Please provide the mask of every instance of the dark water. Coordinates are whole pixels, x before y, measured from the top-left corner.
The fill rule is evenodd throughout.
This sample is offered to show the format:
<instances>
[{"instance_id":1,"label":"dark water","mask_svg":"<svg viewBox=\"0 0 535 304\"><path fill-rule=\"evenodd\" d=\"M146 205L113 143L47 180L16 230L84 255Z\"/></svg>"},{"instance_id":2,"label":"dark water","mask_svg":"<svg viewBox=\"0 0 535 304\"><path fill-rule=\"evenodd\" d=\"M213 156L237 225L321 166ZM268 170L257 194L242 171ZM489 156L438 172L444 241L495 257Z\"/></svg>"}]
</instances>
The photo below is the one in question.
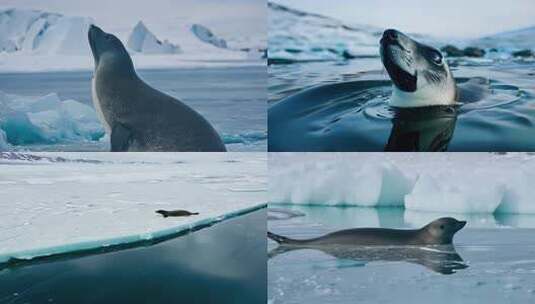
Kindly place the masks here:
<instances>
[{"instance_id":1,"label":"dark water","mask_svg":"<svg viewBox=\"0 0 535 304\"><path fill-rule=\"evenodd\" d=\"M328 248L321 250L311 248L300 250L285 251L278 249L275 242L269 240L268 247L270 257L268 261L268 299L270 304L287 303L488 303L532 303L535 299L535 244L533 239L535 216L508 215L503 218L490 215L467 215L459 214L455 217L468 220L468 225L455 235L453 247L423 248L406 247L374 248ZM286 209L297 216L268 217L268 230L282 235L300 239L311 238L341 229L361 227L418 228L440 215L421 212L409 212L399 208L373 208L271 205L279 209Z\"/></svg>"},{"instance_id":2,"label":"dark water","mask_svg":"<svg viewBox=\"0 0 535 304\"><path fill-rule=\"evenodd\" d=\"M500 62L488 63L461 59L449 62L459 84L479 76L488 81L489 95L479 101L439 110L432 108L394 112L387 104L391 91L391 82L382 68L379 58L367 58L340 62L320 62L270 66L268 128L270 151L378 151L393 150L416 151L535 151L535 136L532 131L535 124L535 81L534 64L529 61Z\"/></svg>"},{"instance_id":3,"label":"dark water","mask_svg":"<svg viewBox=\"0 0 535 304\"><path fill-rule=\"evenodd\" d=\"M212 123L218 132L223 135L226 144L230 144L229 150L240 151L265 151L267 144L266 127L267 123L266 114L267 82L266 67L240 67L152 70L138 70L139 76L152 86L179 99L199 112ZM92 71L72 72L12 73L0 73L0 91L7 93L28 96L42 96L53 92L57 93L61 100L72 99L92 105L91 92L91 83ZM94 147L83 142L79 143L70 143L66 146L61 145L41 147L27 147L34 150L107 150L101 143L94 142Z\"/></svg>"},{"instance_id":4,"label":"dark water","mask_svg":"<svg viewBox=\"0 0 535 304\"><path fill-rule=\"evenodd\" d=\"M147 247L140 247L81 257L66 257L58 261L51 261L0 270L0 303L189 303L266 303L266 284L267 279L265 225L266 211L262 209L171 240Z\"/></svg>"}]
</instances>

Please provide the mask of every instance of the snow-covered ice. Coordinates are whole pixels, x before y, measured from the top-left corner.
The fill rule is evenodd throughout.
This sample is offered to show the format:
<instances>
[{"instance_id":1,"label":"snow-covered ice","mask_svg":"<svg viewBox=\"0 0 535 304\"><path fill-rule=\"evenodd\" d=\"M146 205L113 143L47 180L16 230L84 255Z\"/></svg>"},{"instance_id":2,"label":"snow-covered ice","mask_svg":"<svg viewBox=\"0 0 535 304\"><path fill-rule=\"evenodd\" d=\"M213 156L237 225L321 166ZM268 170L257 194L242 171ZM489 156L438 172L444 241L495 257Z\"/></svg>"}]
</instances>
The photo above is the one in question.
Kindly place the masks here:
<instances>
[{"instance_id":1,"label":"snow-covered ice","mask_svg":"<svg viewBox=\"0 0 535 304\"><path fill-rule=\"evenodd\" d=\"M321 153L299 154L270 154L270 203L282 203L318 205L346 205L372 207L388 205L393 206L402 206L408 210L455 213L535 213L535 191L531 185L535 177L535 155L527 153L510 153L506 154L478 153L431 154L389 153L377 155L373 153Z\"/></svg>"},{"instance_id":2,"label":"snow-covered ice","mask_svg":"<svg viewBox=\"0 0 535 304\"><path fill-rule=\"evenodd\" d=\"M260 208L266 204L266 182L267 176L266 157L264 153L131 153L127 154L99 153L43 153L31 155L4 152L0 157L0 262L5 262L11 258L27 259L55 254L152 239L210 224L241 213ZM179 218L164 218L154 212L159 209L182 209L199 212L199 216Z\"/></svg>"}]
</instances>

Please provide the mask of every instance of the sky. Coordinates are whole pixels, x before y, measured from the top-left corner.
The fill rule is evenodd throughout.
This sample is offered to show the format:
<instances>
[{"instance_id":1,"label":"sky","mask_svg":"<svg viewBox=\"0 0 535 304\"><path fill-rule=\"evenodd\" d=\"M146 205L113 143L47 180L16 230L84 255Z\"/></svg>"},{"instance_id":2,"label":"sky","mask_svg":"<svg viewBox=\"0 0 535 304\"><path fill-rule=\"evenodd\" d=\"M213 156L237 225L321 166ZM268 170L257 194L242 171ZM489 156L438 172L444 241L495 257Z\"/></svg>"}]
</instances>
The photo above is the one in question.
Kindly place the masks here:
<instances>
[{"instance_id":1,"label":"sky","mask_svg":"<svg viewBox=\"0 0 535 304\"><path fill-rule=\"evenodd\" d=\"M15 8L35 9L59 13L67 15L84 16L92 17L96 23L104 28L110 28L121 31L130 31L135 24L141 19L148 24L166 23L171 24L178 19L203 24L223 35L228 32L240 32L250 35L266 35L267 26L266 5L266 0L45 0L0 0L0 9Z\"/></svg>"},{"instance_id":2,"label":"sky","mask_svg":"<svg viewBox=\"0 0 535 304\"><path fill-rule=\"evenodd\" d=\"M429 34L440 37L478 38L483 36L530 26L535 26L535 0L504 0L500 1L492 0L349 0L273 0L273 2L289 6L295 8L336 18L351 24L360 24L373 25L382 28L395 28L405 32Z\"/></svg>"}]
</instances>

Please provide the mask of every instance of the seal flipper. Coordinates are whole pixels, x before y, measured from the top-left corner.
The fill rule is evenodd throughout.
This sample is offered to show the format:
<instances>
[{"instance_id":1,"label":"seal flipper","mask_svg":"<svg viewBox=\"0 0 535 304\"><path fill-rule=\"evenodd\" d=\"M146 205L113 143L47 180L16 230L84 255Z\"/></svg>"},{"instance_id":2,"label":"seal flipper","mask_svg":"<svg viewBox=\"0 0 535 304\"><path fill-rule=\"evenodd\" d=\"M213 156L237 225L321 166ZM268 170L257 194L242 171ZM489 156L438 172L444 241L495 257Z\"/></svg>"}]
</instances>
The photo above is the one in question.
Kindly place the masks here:
<instances>
[{"instance_id":1,"label":"seal flipper","mask_svg":"<svg viewBox=\"0 0 535 304\"><path fill-rule=\"evenodd\" d=\"M111 152L123 152L128 151L128 148L132 140L132 132L122 124L115 124L112 129L110 138L111 144Z\"/></svg>"}]
</instances>

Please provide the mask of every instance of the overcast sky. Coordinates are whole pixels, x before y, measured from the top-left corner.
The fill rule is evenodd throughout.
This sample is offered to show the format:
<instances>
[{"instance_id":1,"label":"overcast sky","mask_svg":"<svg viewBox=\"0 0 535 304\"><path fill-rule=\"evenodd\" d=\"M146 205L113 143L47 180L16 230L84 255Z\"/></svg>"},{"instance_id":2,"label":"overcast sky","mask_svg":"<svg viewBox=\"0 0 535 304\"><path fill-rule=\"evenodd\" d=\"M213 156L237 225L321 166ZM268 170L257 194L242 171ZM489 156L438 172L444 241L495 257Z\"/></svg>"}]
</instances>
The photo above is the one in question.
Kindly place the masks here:
<instances>
[{"instance_id":1,"label":"overcast sky","mask_svg":"<svg viewBox=\"0 0 535 304\"><path fill-rule=\"evenodd\" d=\"M407 32L431 34L436 36L445 37L475 38L486 35L535 25L535 0L393 0L274 0L274 2L290 6L296 8L337 18L349 23L374 25L383 28L396 28Z\"/></svg>"},{"instance_id":2,"label":"overcast sky","mask_svg":"<svg viewBox=\"0 0 535 304\"><path fill-rule=\"evenodd\" d=\"M0 0L0 8L28 8L60 13L67 15L86 16L92 17L96 23L104 27L131 29L140 19L150 23L168 23L178 19L200 23L215 29L220 29L218 33L235 30L250 33L261 33L265 35L267 20L266 0L82 0Z\"/></svg>"}]
</instances>

